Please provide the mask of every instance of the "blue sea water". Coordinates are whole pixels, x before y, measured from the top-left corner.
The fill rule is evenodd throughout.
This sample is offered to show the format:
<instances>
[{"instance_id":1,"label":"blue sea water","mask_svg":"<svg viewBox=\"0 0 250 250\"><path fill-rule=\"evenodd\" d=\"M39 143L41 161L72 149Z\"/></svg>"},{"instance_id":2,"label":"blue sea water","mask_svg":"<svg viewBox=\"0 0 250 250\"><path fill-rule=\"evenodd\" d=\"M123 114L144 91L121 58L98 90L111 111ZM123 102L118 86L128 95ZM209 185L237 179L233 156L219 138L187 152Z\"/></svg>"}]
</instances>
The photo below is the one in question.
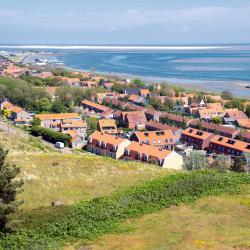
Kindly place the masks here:
<instances>
[{"instance_id":1,"label":"blue sea water","mask_svg":"<svg viewBox=\"0 0 250 250\"><path fill-rule=\"evenodd\" d=\"M42 49L58 53L57 59L63 60L66 66L77 69L86 70L94 69L98 72L110 73L123 75L124 77L135 76L141 77L153 81L167 81L171 83L184 85L190 87L202 89L210 91L219 92L226 90L230 90L235 96L250 97L250 89L246 89L246 85L250 84L250 45L219 45L215 47L202 48L200 50L198 46L184 48L178 47L163 49L118 49L114 48L90 49L73 47L65 49L59 48L44 48Z\"/></svg>"}]
</instances>

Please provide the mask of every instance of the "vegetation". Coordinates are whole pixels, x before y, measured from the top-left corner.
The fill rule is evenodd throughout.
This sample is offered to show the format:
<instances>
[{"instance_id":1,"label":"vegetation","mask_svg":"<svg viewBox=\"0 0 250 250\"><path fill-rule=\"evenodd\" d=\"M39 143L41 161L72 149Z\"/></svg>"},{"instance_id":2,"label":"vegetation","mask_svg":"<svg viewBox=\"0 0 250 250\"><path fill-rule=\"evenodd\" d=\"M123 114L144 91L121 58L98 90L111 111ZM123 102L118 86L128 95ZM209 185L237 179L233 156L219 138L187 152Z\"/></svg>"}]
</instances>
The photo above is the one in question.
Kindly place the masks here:
<instances>
[{"instance_id":1,"label":"vegetation","mask_svg":"<svg viewBox=\"0 0 250 250\"><path fill-rule=\"evenodd\" d=\"M2 235L0 246L4 249L12 249L16 248L21 249L36 248L54 248L59 247L66 242L79 240L90 241L103 234L117 230L118 223L127 219L158 211L163 208L184 203L192 202L199 198L207 195L216 194L223 192L230 192L234 193L240 190L240 185L249 183L249 178L247 175L224 173L220 173L213 171L193 171L193 172L174 174L116 193L108 197L98 198L85 202L60 210L54 210L55 214L48 216L39 216L39 213L34 212L33 216L29 216L20 226L18 231L14 233Z\"/></svg>"},{"instance_id":2,"label":"vegetation","mask_svg":"<svg viewBox=\"0 0 250 250\"><path fill-rule=\"evenodd\" d=\"M69 136L71 135L61 133L54 130L45 128L38 126L32 126L30 129L31 134L35 136L42 136L43 139L48 141L52 143L61 142L62 142L66 145L69 145L71 137Z\"/></svg>"},{"instance_id":3,"label":"vegetation","mask_svg":"<svg viewBox=\"0 0 250 250\"><path fill-rule=\"evenodd\" d=\"M0 144L0 232L6 231L6 226L8 222L9 217L7 216L15 212L17 208L20 203L16 201L16 194L20 191L23 184L22 180L17 180L15 179L18 174L19 174L20 170L17 166L6 163L6 159L8 152L7 150L6 152Z\"/></svg>"},{"instance_id":4,"label":"vegetation","mask_svg":"<svg viewBox=\"0 0 250 250\"><path fill-rule=\"evenodd\" d=\"M218 116L212 118L212 123L219 125L222 124L222 118Z\"/></svg>"},{"instance_id":5,"label":"vegetation","mask_svg":"<svg viewBox=\"0 0 250 250\"><path fill-rule=\"evenodd\" d=\"M172 206L156 213L146 215L142 217L128 220L120 226L118 232L102 236L93 243L85 248L93 250L114 249L125 250L129 249L138 250L152 250L167 249L171 250L180 249L190 250L199 249L229 250L230 249L247 250L250 246L249 238L250 232L250 212L249 214L250 205L249 201L250 195L250 187L249 185L239 194L223 194L215 196L204 197L189 205Z\"/></svg>"},{"instance_id":6,"label":"vegetation","mask_svg":"<svg viewBox=\"0 0 250 250\"><path fill-rule=\"evenodd\" d=\"M208 161L206 155L198 151L191 151L189 155L184 158L184 165L187 170L193 170L202 169L206 169L208 166Z\"/></svg>"}]
</instances>

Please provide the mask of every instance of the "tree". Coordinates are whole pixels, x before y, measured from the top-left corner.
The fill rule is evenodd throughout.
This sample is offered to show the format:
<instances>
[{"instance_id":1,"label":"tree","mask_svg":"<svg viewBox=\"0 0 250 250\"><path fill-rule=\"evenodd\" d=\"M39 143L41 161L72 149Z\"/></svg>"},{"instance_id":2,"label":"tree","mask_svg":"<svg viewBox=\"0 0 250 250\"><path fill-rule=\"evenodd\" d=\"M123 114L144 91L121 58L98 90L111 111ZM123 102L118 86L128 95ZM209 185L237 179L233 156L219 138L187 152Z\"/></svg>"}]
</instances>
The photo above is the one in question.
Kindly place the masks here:
<instances>
[{"instance_id":1,"label":"tree","mask_svg":"<svg viewBox=\"0 0 250 250\"><path fill-rule=\"evenodd\" d=\"M38 118L34 117L31 124L33 126L40 126L41 124L41 120Z\"/></svg>"},{"instance_id":2,"label":"tree","mask_svg":"<svg viewBox=\"0 0 250 250\"><path fill-rule=\"evenodd\" d=\"M212 123L217 124L217 125L222 124L222 118L218 116L212 118Z\"/></svg>"},{"instance_id":3,"label":"tree","mask_svg":"<svg viewBox=\"0 0 250 250\"><path fill-rule=\"evenodd\" d=\"M245 112L249 119L250 117L250 105L247 105L245 111Z\"/></svg>"},{"instance_id":4,"label":"tree","mask_svg":"<svg viewBox=\"0 0 250 250\"><path fill-rule=\"evenodd\" d=\"M5 118L9 117L11 115L11 111L6 109L3 109L2 112L2 116Z\"/></svg>"},{"instance_id":5,"label":"tree","mask_svg":"<svg viewBox=\"0 0 250 250\"><path fill-rule=\"evenodd\" d=\"M208 166L208 161L206 156L202 153L198 151L192 151L189 155L184 158L184 165L187 170L193 170L202 169L206 169Z\"/></svg>"},{"instance_id":6,"label":"tree","mask_svg":"<svg viewBox=\"0 0 250 250\"><path fill-rule=\"evenodd\" d=\"M15 165L11 165L8 163L6 163L6 158L8 153L9 152L4 150L2 146L0 144L0 231L3 231L2 232L6 230L6 226L9 220L8 214L9 215L13 213L14 213L20 203L20 202L16 201L16 194L21 191L21 188L23 184L23 180L17 180L16 177L20 172L20 169Z\"/></svg>"},{"instance_id":7,"label":"tree","mask_svg":"<svg viewBox=\"0 0 250 250\"><path fill-rule=\"evenodd\" d=\"M234 162L231 168L232 168L233 171L240 172L245 172L245 166L244 162L242 158L236 158L234 161Z\"/></svg>"},{"instance_id":8,"label":"tree","mask_svg":"<svg viewBox=\"0 0 250 250\"><path fill-rule=\"evenodd\" d=\"M212 166L216 169L217 169L222 172L226 171L230 168L231 164L231 158L229 156L223 155L218 155L214 161Z\"/></svg>"}]
</instances>

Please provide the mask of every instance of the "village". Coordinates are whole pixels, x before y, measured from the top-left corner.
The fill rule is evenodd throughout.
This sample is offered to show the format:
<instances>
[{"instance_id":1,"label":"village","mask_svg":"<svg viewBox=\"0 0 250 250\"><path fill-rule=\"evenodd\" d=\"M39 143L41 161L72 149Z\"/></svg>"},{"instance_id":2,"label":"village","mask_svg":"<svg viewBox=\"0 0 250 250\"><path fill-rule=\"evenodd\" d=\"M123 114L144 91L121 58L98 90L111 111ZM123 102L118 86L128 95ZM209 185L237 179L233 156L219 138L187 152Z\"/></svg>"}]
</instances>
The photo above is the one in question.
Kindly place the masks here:
<instances>
[{"instance_id":1,"label":"village","mask_svg":"<svg viewBox=\"0 0 250 250\"><path fill-rule=\"evenodd\" d=\"M17 78L27 76L37 79L59 82L72 87L87 90L94 90L88 98L81 100L80 105L73 107L73 112L53 113L43 112L39 113L28 110L3 96L0 105L2 116L14 125L23 128L31 127L29 131L32 135L41 137L53 143L60 148L68 146L74 149L83 149L95 154L116 159L140 161L146 163L152 163L164 168L175 169L182 169L184 160L191 152L196 151L212 159L220 155L227 155L232 159L241 158L244 162L248 161L247 155L250 151L250 131L249 108L250 103L246 100L241 104L242 108L234 107L234 101L229 92L222 95L199 93L195 91L178 90L159 83L144 84L139 80L106 78L93 72L85 72L71 71L69 76L54 75L53 71L49 71L41 67L34 69L27 65L17 65L2 56L0 62L0 77ZM52 102L57 100L57 85L53 84L44 87L50 96Z\"/></svg>"}]
</instances>

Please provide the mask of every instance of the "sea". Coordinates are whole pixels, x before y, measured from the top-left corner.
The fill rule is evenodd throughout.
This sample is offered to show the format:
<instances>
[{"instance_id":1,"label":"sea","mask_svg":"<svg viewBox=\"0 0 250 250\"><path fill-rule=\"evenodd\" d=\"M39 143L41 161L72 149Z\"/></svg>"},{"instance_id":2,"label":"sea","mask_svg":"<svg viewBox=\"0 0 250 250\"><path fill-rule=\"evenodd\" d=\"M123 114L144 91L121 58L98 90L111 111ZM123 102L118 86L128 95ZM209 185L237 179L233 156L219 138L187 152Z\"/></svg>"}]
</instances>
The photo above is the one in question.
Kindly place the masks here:
<instances>
[{"instance_id":1,"label":"sea","mask_svg":"<svg viewBox=\"0 0 250 250\"><path fill-rule=\"evenodd\" d=\"M130 78L137 77L149 82L161 82L184 86L184 87L219 93L226 90L231 91L233 95L241 97L250 98L250 88L245 88L250 85L250 44L224 44L222 45L197 45L175 46L86 46L62 45L58 46L54 45L16 45L12 46L4 45L0 46L0 50L7 51L21 50L34 51L41 50L44 52L53 53L53 57L63 62L66 67L85 71L94 70L97 72L108 74L117 74L124 78Z\"/></svg>"}]
</instances>

